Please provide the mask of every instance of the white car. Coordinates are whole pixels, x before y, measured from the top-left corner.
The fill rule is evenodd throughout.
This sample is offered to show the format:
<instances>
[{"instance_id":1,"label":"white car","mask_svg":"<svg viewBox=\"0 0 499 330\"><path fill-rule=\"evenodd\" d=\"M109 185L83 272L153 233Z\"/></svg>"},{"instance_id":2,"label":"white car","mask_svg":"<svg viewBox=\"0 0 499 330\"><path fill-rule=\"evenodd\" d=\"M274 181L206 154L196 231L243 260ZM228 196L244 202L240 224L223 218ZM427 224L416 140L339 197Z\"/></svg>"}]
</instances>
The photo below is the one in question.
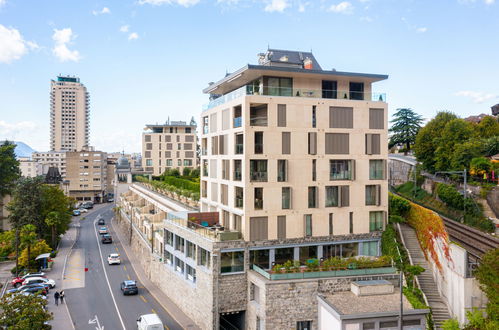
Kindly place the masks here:
<instances>
[{"instance_id":1,"label":"white car","mask_svg":"<svg viewBox=\"0 0 499 330\"><path fill-rule=\"evenodd\" d=\"M108 233L107 228L106 226L103 226L99 228L99 234L106 234Z\"/></svg>"},{"instance_id":2,"label":"white car","mask_svg":"<svg viewBox=\"0 0 499 330\"><path fill-rule=\"evenodd\" d=\"M88 213L88 210L84 208L80 208L77 210L81 212L79 213Z\"/></svg>"},{"instance_id":3,"label":"white car","mask_svg":"<svg viewBox=\"0 0 499 330\"><path fill-rule=\"evenodd\" d=\"M108 263L109 265L116 264L121 264L120 255L116 253L112 253L114 254L109 254L108 259L107 257Z\"/></svg>"},{"instance_id":4,"label":"white car","mask_svg":"<svg viewBox=\"0 0 499 330\"><path fill-rule=\"evenodd\" d=\"M22 285L26 285L40 283L48 284L51 287L49 288L53 288L57 285L56 284L54 280L41 277L30 277L26 279L25 279Z\"/></svg>"}]
</instances>

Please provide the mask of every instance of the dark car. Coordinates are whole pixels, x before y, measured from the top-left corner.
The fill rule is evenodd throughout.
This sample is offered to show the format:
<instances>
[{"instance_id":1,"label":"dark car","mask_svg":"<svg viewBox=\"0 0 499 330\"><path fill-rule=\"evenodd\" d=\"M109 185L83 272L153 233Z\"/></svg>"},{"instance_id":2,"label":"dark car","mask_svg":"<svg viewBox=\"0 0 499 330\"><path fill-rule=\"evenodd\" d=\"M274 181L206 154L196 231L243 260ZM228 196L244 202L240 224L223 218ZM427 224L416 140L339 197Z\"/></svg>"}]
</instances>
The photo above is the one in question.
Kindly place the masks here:
<instances>
[{"instance_id":1,"label":"dark car","mask_svg":"<svg viewBox=\"0 0 499 330\"><path fill-rule=\"evenodd\" d=\"M107 234L103 234L105 235L102 235L101 242L104 244L112 243L112 239L111 235Z\"/></svg>"},{"instance_id":2,"label":"dark car","mask_svg":"<svg viewBox=\"0 0 499 330\"><path fill-rule=\"evenodd\" d=\"M92 209L93 207L93 202L86 202L82 204L81 207L87 209Z\"/></svg>"},{"instance_id":3,"label":"dark car","mask_svg":"<svg viewBox=\"0 0 499 330\"><path fill-rule=\"evenodd\" d=\"M42 287L46 289L48 291L52 288L49 283L32 283L34 284L29 284L23 285L17 288L20 291L22 291L27 288L32 287Z\"/></svg>"},{"instance_id":4,"label":"dark car","mask_svg":"<svg viewBox=\"0 0 499 330\"><path fill-rule=\"evenodd\" d=\"M126 280L128 281L123 281L121 284L121 289L124 295L137 294L138 294L138 289L135 281L131 280Z\"/></svg>"},{"instance_id":5,"label":"dark car","mask_svg":"<svg viewBox=\"0 0 499 330\"><path fill-rule=\"evenodd\" d=\"M105 225L105 220L103 218L99 218L98 223L98 225Z\"/></svg>"},{"instance_id":6,"label":"dark car","mask_svg":"<svg viewBox=\"0 0 499 330\"><path fill-rule=\"evenodd\" d=\"M7 292L10 293L18 293L25 292L32 293L36 293L40 292L41 294L46 295L48 294L48 290L44 285L40 285L39 284L35 285L28 285L20 287L20 288L8 290Z\"/></svg>"}]
</instances>

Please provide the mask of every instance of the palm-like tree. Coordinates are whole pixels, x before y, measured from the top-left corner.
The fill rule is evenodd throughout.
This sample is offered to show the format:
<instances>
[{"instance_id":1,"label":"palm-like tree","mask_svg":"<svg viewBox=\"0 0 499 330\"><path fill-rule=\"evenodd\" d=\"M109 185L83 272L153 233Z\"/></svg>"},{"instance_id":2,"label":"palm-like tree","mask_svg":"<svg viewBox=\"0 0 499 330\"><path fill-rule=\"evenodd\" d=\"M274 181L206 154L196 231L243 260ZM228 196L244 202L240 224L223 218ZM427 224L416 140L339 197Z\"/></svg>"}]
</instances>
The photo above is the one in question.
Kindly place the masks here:
<instances>
[{"instance_id":1,"label":"palm-like tree","mask_svg":"<svg viewBox=\"0 0 499 330\"><path fill-rule=\"evenodd\" d=\"M45 219L45 223L50 227L51 227L51 234L52 248L55 249L56 247L56 226L60 224L61 219L58 212L53 211L48 213Z\"/></svg>"},{"instance_id":2,"label":"palm-like tree","mask_svg":"<svg viewBox=\"0 0 499 330\"><path fill-rule=\"evenodd\" d=\"M35 244L36 243L38 238L36 232L36 228L35 226L31 224L27 224L21 228L20 235L21 245L23 248L27 248L27 265L29 269L29 267L31 260L31 246Z\"/></svg>"}]
</instances>

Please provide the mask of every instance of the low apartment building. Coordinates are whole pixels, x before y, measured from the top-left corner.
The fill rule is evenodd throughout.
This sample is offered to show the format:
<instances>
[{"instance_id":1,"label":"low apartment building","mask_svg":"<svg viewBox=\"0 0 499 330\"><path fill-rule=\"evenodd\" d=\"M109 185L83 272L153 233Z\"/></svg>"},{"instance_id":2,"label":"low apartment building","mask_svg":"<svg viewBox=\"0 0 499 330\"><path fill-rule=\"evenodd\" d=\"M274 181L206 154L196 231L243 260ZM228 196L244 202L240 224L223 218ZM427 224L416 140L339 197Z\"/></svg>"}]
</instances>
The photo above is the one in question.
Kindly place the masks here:
<instances>
[{"instance_id":1,"label":"low apartment building","mask_svg":"<svg viewBox=\"0 0 499 330\"><path fill-rule=\"evenodd\" d=\"M70 152L66 152L66 168L67 170L65 179L68 184L67 190L70 197L74 198L78 201L91 201L96 203L100 203L106 201L107 191L107 153L93 150L93 148L87 147L80 151Z\"/></svg>"},{"instance_id":2,"label":"low apartment building","mask_svg":"<svg viewBox=\"0 0 499 330\"><path fill-rule=\"evenodd\" d=\"M188 124L183 121L168 121L164 124L146 125L145 131L142 136L142 166L145 172L150 173L155 176L159 176L167 170L176 168L182 173L184 168L193 168L198 167L196 125L194 119Z\"/></svg>"},{"instance_id":3,"label":"low apartment building","mask_svg":"<svg viewBox=\"0 0 499 330\"><path fill-rule=\"evenodd\" d=\"M206 88L205 92L210 94L210 102L202 113L201 152L201 212L178 211L174 206L163 208L164 219L153 225L157 232L142 224L161 208L161 191L151 191L140 185L135 185L120 200L122 220L136 222L136 226L151 236L141 242L153 241L157 254L147 265L154 280L184 312L205 329L318 329L318 295L350 290L350 283L362 280L387 280L398 286L396 270L388 265L374 269L350 269L326 272L305 271L310 264L323 262L332 258L377 258L380 254L380 238L386 222L388 185L386 175L387 151L387 107L384 94L372 93L372 83L388 78L382 75L322 70L312 53L275 50L260 55L260 65L248 65ZM297 274L284 274L284 265L291 263L297 270ZM139 252L143 254L151 247L146 247Z\"/></svg>"},{"instance_id":4,"label":"low apartment building","mask_svg":"<svg viewBox=\"0 0 499 330\"><path fill-rule=\"evenodd\" d=\"M47 175L49 167L57 167L62 178L65 179L66 177L66 151L49 151L47 152L36 152L32 153L32 160L37 163L41 170L40 175Z\"/></svg>"},{"instance_id":5,"label":"low apartment building","mask_svg":"<svg viewBox=\"0 0 499 330\"><path fill-rule=\"evenodd\" d=\"M41 175L42 175L42 169L43 169L42 165L38 163L30 158L25 157L22 157L18 158L19 163L19 167L21 171L21 175L24 177L35 177Z\"/></svg>"}]
</instances>

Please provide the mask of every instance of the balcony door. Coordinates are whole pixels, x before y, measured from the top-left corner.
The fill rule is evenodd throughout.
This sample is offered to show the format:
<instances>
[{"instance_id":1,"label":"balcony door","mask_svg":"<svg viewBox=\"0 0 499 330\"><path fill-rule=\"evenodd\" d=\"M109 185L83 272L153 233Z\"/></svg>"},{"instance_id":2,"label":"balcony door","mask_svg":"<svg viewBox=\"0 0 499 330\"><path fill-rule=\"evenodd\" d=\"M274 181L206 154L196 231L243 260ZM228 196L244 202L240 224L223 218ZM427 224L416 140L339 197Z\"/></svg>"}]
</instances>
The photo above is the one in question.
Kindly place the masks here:
<instances>
[{"instance_id":1,"label":"balcony door","mask_svg":"<svg viewBox=\"0 0 499 330\"><path fill-rule=\"evenodd\" d=\"M323 80L322 83L322 98L336 99L337 97L337 82L335 81Z\"/></svg>"}]
</instances>

